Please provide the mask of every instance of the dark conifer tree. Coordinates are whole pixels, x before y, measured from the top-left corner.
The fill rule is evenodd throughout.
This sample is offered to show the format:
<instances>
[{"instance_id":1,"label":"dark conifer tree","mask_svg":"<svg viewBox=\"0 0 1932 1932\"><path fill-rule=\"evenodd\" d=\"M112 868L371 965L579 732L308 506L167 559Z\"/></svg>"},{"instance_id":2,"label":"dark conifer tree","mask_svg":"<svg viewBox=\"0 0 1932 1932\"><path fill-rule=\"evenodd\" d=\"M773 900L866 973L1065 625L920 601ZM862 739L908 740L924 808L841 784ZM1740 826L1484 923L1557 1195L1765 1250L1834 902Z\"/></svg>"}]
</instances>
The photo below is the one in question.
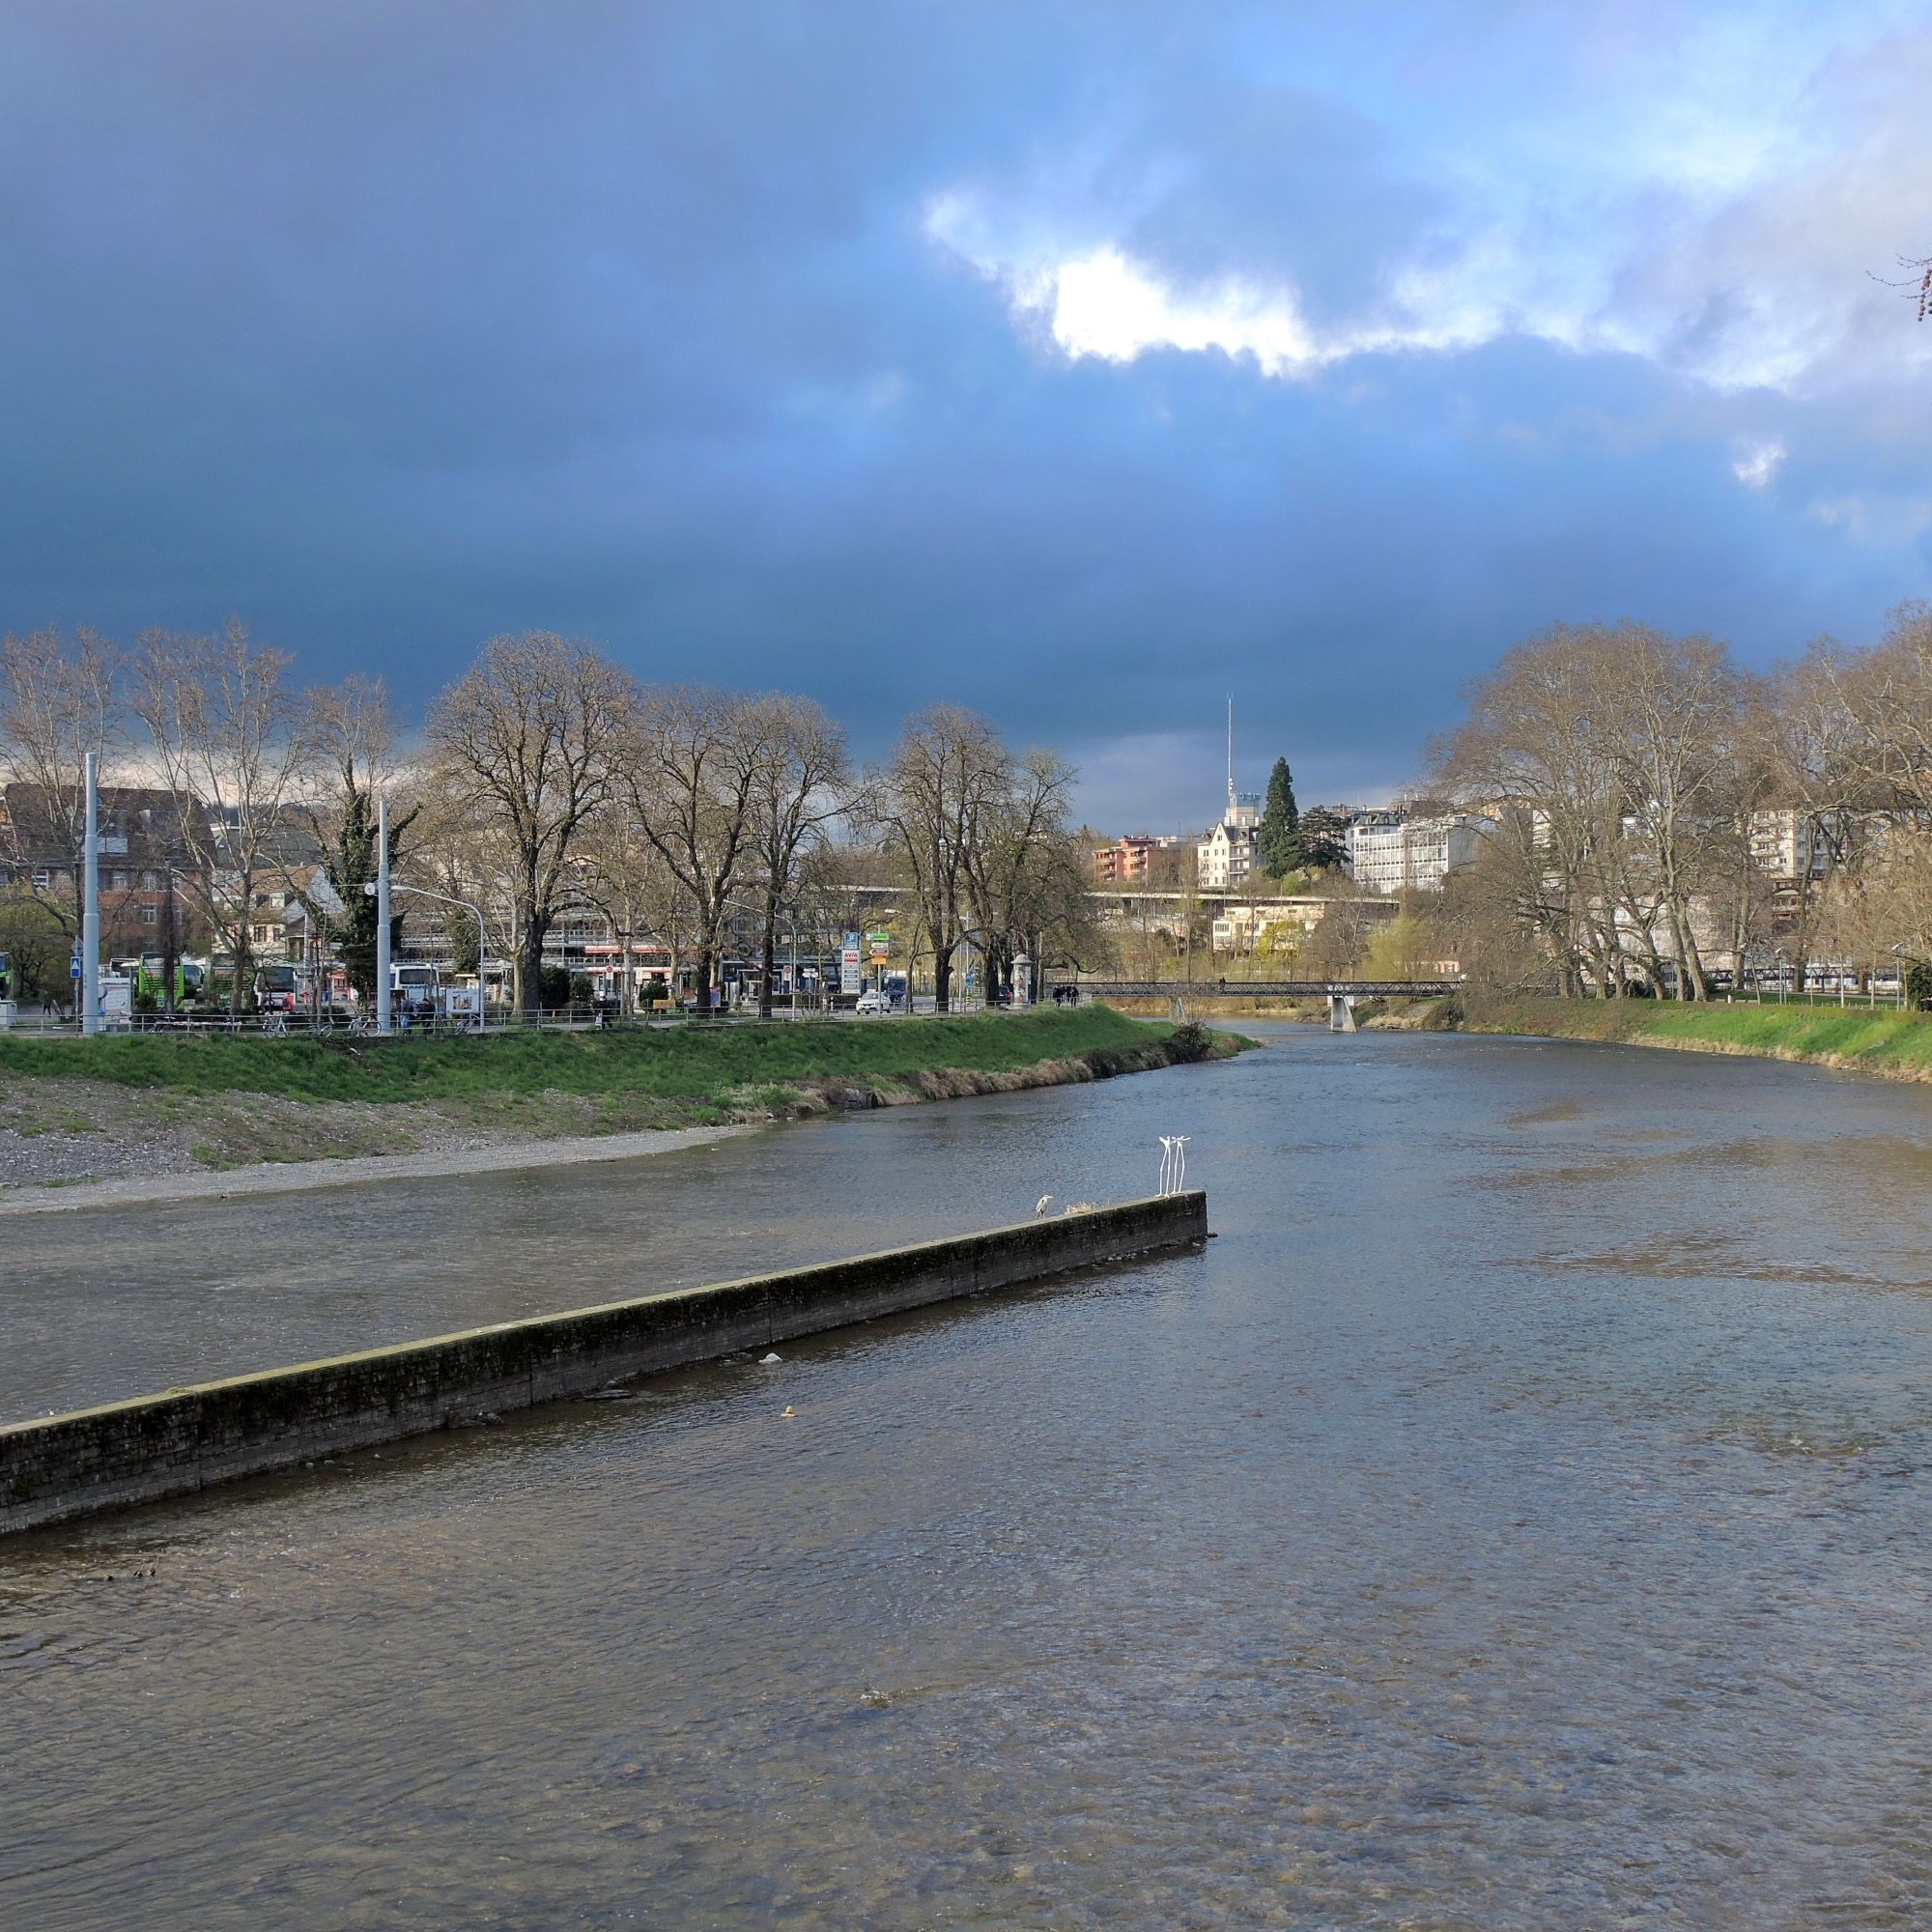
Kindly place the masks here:
<instances>
[{"instance_id":1,"label":"dark conifer tree","mask_svg":"<svg viewBox=\"0 0 1932 1932\"><path fill-rule=\"evenodd\" d=\"M1278 757L1270 775L1264 813L1259 826L1258 854L1263 870L1278 878L1302 867L1303 857L1299 821L1289 763L1285 757Z\"/></svg>"},{"instance_id":2,"label":"dark conifer tree","mask_svg":"<svg viewBox=\"0 0 1932 1932\"><path fill-rule=\"evenodd\" d=\"M1309 810L1299 820L1299 834L1304 865L1317 869L1342 866L1347 853L1347 835L1351 816L1344 807L1319 806Z\"/></svg>"},{"instance_id":3,"label":"dark conifer tree","mask_svg":"<svg viewBox=\"0 0 1932 1932\"><path fill-rule=\"evenodd\" d=\"M373 997L376 987L377 936L379 923L377 900L361 889L377 878L377 815L373 793L349 774L345 809L333 841L323 848L323 871L343 911L327 922L353 988L364 998ZM389 822L388 838L391 872L399 866L402 837L418 813L413 809ZM392 953L400 953L403 914L392 909L391 931Z\"/></svg>"}]
</instances>

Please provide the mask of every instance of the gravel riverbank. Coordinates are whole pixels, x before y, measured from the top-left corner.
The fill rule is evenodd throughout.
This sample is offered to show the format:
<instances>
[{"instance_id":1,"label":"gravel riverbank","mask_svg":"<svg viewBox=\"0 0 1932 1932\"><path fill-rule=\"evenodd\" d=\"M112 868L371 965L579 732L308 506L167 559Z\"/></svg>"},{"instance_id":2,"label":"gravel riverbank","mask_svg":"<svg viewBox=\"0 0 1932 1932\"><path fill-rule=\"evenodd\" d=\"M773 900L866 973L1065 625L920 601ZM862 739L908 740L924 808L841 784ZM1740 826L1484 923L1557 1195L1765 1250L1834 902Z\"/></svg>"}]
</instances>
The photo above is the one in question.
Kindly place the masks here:
<instances>
[{"instance_id":1,"label":"gravel riverbank","mask_svg":"<svg viewBox=\"0 0 1932 1932\"><path fill-rule=\"evenodd\" d=\"M1101 1009L1082 1013L918 1022L915 1026L733 1029L685 1037L645 1036L396 1043L367 1057L307 1050L306 1043L110 1040L54 1054L29 1046L0 1056L0 1213L299 1188L356 1181L622 1158L700 1142L774 1119L1082 1082L1235 1052L1239 1042L1193 1029L1147 1028ZM73 1065L99 1065L107 1077L78 1077Z\"/></svg>"},{"instance_id":2,"label":"gravel riverbank","mask_svg":"<svg viewBox=\"0 0 1932 1932\"><path fill-rule=\"evenodd\" d=\"M370 1156L355 1156L253 1166L221 1173L174 1170L62 1183L0 1187L0 1217L233 1196L272 1194L345 1185L630 1159L715 1142L753 1130L728 1124L547 1140L504 1139L485 1145Z\"/></svg>"}]
</instances>

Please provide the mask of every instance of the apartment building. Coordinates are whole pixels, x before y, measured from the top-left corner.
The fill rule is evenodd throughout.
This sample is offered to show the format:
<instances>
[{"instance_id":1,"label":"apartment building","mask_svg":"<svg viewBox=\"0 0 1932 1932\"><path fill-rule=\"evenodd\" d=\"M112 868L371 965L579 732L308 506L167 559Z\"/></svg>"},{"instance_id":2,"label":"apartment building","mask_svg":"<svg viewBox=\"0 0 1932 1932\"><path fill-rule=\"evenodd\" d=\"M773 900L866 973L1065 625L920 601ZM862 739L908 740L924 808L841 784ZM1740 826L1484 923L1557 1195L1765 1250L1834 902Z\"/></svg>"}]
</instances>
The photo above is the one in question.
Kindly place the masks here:
<instances>
[{"instance_id":1,"label":"apartment building","mask_svg":"<svg viewBox=\"0 0 1932 1932\"><path fill-rule=\"evenodd\" d=\"M1839 814L1821 815L1797 808L1777 808L1753 811L1748 825L1751 863L1775 880L1792 882L1822 877L1830 867L1838 839L1849 827L1838 824Z\"/></svg>"},{"instance_id":2,"label":"apartment building","mask_svg":"<svg viewBox=\"0 0 1932 1932\"><path fill-rule=\"evenodd\" d=\"M1200 891L1212 893L1239 890L1256 870L1261 802L1258 795L1231 793L1224 817L1197 844L1197 883Z\"/></svg>"},{"instance_id":3,"label":"apartment building","mask_svg":"<svg viewBox=\"0 0 1932 1932\"><path fill-rule=\"evenodd\" d=\"M104 947L111 952L153 948L172 918L185 937L191 906L205 890L204 874L186 855L189 848L176 798L163 788L101 786L99 799L100 912ZM14 888L49 902L69 921L76 916L81 861L81 808L78 796L57 796L30 783L15 781L0 787L0 889Z\"/></svg>"},{"instance_id":4,"label":"apartment building","mask_svg":"<svg viewBox=\"0 0 1932 1932\"><path fill-rule=\"evenodd\" d=\"M1101 889L1136 884L1146 885L1151 882L1164 855L1178 852L1182 842L1178 837L1133 835L1094 852L1093 859L1095 885Z\"/></svg>"}]
</instances>

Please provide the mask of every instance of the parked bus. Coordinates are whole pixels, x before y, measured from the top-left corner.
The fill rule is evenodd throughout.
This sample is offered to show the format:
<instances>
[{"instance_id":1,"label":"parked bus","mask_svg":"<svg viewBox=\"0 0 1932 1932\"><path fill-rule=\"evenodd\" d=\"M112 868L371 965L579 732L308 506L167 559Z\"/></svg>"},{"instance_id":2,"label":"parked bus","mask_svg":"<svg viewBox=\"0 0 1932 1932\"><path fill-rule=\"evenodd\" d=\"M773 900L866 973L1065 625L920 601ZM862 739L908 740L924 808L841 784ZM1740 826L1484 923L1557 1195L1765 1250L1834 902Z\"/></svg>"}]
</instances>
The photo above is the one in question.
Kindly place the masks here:
<instances>
[{"instance_id":1,"label":"parked bus","mask_svg":"<svg viewBox=\"0 0 1932 1932\"><path fill-rule=\"evenodd\" d=\"M301 989L297 967L293 963L273 962L259 967L254 978L254 997L257 1009L263 1012L292 1013L296 1010Z\"/></svg>"},{"instance_id":2,"label":"parked bus","mask_svg":"<svg viewBox=\"0 0 1932 1932\"><path fill-rule=\"evenodd\" d=\"M466 1028L481 1027L483 1016L482 993L478 986L445 983L435 962L411 960L391 964L392 1020L403 1030L438 1021L452 1022Z\"/></svg>"},{"instance_id":3,"label":"parked bus","mask_svg":"<svg viewBox=\"0 0 1932 1932\"><path fill-rule=\"evenodd\" d=\"M162 954L148 954L138 959L116 963L116 970L127 972L131 980L137 1005L145 1002L157 1009L168 1006L166 959ZM205 963L184 955L176 961L173 1005L176 1010L197 1008L203 1003L207 983Z\"/></svg>"}]
</instances>

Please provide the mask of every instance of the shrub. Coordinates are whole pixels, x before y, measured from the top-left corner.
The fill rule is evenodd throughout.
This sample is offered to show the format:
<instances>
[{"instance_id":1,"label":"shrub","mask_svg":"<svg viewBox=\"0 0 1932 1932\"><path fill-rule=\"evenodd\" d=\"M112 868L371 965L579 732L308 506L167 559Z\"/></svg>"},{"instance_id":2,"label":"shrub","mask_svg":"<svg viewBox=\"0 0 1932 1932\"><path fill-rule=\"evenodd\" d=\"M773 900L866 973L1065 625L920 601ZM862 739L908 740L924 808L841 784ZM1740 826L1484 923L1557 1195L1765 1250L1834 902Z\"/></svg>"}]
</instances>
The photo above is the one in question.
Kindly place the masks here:
<instances>
[{"instance_id":1,"label":"shrub","mask_svg":"<svg viewBox=\"0 0 1932 1932\"><path fill-rule=\"evenodd\" d=\"M1183 1064L1204 1061L1213 1056L1214 1037L1208 1028L1196 1021L1186 1021L1176 1028L1170 1037L1170 1044L1176 1060Z\"/></svg>"}]
</instances>

